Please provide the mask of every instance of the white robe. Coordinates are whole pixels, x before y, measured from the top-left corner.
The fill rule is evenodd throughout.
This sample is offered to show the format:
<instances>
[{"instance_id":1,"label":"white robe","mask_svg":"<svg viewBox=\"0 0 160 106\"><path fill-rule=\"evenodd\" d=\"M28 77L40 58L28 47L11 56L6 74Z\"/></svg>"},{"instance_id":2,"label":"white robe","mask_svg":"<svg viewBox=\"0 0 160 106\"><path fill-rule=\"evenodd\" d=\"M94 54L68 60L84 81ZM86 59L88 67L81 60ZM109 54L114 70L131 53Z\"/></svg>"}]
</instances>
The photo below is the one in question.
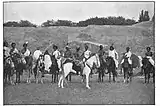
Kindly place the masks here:
<instances>
[{"instance_id":1,"label":"white robe","mask_svg":"<svg viewBox=\"0 0 160 106\"><path fill-rule=\"evenodd\" d=\"M58 67L60 70L58 71L62 71L61 66L61 60L60 55L61 55L59 51L57 50L53 52L53 57L54 55L57 61Z\"/></svg>"},{"instance_id":2,"label":"white robe","mask_svg":"<svg viewBox=\"0 0 160 106\"><path fill-rule=\"evenodd\" d=\"M38 60L39 56L43 53L39 50L36 50L33 54L33 58L34 60Z\"/></svg>"},{"instance_id":3,"label":"white robe","mask_svg":"<svg viewBox=\"0 0 160 106\"><path fill-rule=\"evenodd\" d=\"M130 51L126 53L125 54L127 58L128 56L128 60L129 64L132 64L132 60L130 58L132 54ZM121 65L124 61L124 58L121 63Z\"/></svg>"},{"instance_id":4,"label":"white robe","mask_svg":"<svg viewBox=\"0 0 160 106\"><path fill-rule=\"evenodd\" d=\"M52 63L51 58L50 56L46 54L44 57L45 70L49 72L51 70L49 69Z\"/></svg>"},{"instance_id":5,"label":"white robe","mask_svg":"<svg viewBox=\"0 0 160 106\"><path fill-rule=\"evenodd\" d=\"M25 53L24 54L25 57L30 55L31 52L27 49Z\"/></svg>"},{"instance_id":6,"label":"white robe","mask_svg":"<svg viewBox=\"0 0 160 106\"><path fill-rule=\"evenodd\" d=\"M116 67L118 68L118 54L115 49L111 51L111 50L108 51L108 55L114 59ZM116 58L116 56L117 56L117 57Z\"/></svg>"}]
</instances>

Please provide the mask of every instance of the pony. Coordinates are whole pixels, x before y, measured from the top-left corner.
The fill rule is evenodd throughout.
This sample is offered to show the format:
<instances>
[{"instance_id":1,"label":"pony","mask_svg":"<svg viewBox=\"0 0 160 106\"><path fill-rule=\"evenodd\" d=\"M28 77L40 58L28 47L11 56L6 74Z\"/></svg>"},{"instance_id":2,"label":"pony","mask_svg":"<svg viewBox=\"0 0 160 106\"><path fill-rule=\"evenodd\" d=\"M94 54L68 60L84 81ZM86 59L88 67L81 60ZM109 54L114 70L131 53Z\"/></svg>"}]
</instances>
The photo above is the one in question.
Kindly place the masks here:
<instances>
[{"instance_id":1,"label":"pony","mask_svg":"<svg viewBox=\"0 0 160 106\"><path fill-rule=\"evenodd\" d=\"M129 78L131 83L132 79L132 73L133 75L132 69L132 65L131 67L128 61L128 57L124 56L124 62L122 63L122 67L124 71L124 83L127 81L128 84L128 80Z\"/></svg>"},{"instance_id":2,"label":"pony","mask_svg":"<svg viewBox=\"0 0 160 106\"><path fill-rule=\"evenodd\" d=\"M115 79L115 77L117 77L116 67L115 62L113 58L109 56L106 56L108 57L104 60L106 60L106 64L109 75L109 82L111 82L111 72L113 76L113 81L116 82Z\"/></svg>"},{"instance_id":3,"label":"pony","mask_svg":"<svg viewBox=\"0 0 160 106\"><path fill-rule=\"evenodd\" d=\"M104 57L103 56L100 60L100 67L98 69L98 82L103 82L103 79L105 75L105 71L107 67L106 66L106 61Z\"/></svg>"},{"instance_id":4,"label":"pony","mask_svg":"<svg viewBox=\"0 0 160 106\"><path fill-rule=\"evenodd\" d=\"M51 56L51 59L52 63L50 69L50 74L52 74L52 79L51 83L53 83L53 75L54 77L54 83L58 82L58 78L59 70L57 61L55 57L56 56Z\"/></svg>"},{"instance_id":5,"label":"pony","mask_svg":"<svg viewBox=\"0 0 160 106\"><path fill-rule=\"evenodd\" d=\"M14 64L16 72L16 83L18 83L19 85L20 81L20 76L23 75L23 71L25 68L26 61L25 60L20 54L16 53L12 54L14 55L11 55L12 60Z\"/></svg>"},{"instance_id":6,"label":"pony","mask_svg":"<svg viewBox=\"0 0 160 106\"><path fill-rule=\"evenodd\" d=\"M150 73L153 73L153 82L155 82L155 73L153 65L150 63L148 58L144 57L143 59L142 57L142 69L144 70L145 78L145 84L147 79L147 83L149 83L150 75Z\"/></svg>"},{"instance_id":7,"label":"pony","mask_svg":"<svg viewBox=\"0 0 160 106\"><path fill-rule=\"evenodd\" d=\"M33 73L32 66L33 68L33 58L30 54L30 56L27 56L24 58L26 62L25 67L25 69L24 69L27 73L27 83L31 83L31 79L30 78Z\"/></svg>"},{"instance_id":8,"label":"pony","mask_svg":"<svg viewBox=\"0 0 160 106\"><path fill-rule=\"evenodd\" d=\"M4 81L6 84L7 81L7 77L9 81L12 85L14 85L13 81L14 69L14 64L10 56L8 56L8 57L4 59Z\"/></svg>"}]
</instances>

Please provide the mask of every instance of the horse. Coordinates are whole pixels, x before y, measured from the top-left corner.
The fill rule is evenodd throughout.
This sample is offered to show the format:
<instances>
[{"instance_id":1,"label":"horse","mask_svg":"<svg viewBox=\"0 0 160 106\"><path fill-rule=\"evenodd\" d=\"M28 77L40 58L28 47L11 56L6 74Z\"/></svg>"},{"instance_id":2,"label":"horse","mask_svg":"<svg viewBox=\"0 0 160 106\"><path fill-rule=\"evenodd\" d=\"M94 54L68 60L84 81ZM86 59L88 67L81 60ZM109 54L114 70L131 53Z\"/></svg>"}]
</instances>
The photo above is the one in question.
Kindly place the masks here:
<instances>
[{"instance_id":1,"label":"horse","mask_svg":"<svg viewBox=\"0 0 160 106\"><path fill-rule=\"evenodd\" d=\"M113 76L113 81L116 82L115 79L115 77L117 77L116 67L115 62L113 58L109 56L106 56L108 57L104 60L106 60L106 64L109 75L109 82L111 82L111 72Z\"/></svg>"},{"instance_id":2,"label":"horse","mask_svg":"<svg viewBox=\"0 0 160 106\"><path fill-rule=\"evenodd\" d=\"M106 66L106 61L104 57L103 56L100 60L100 67L98 69L98 82L103 82L103 79L105 75L105 71L107 67Z\"/></svg>"},{"instance_id":3,"label":"horse","mask_svg":"<svg viewBox=\"0 0 160 106\"><path fill-rule=\"evenodd\" d=\"M133 72L132 71L132 67L129 63L128 61L128 57L124 56L124 62L122 63L122 67L124 71L124 84L126 81L126 79L128 84L128 80L130 77L130 83L132 80L132 76Z\"/></svg>"},{"instance_id":4,"label":"horse","mask_svg":"<svg viewBox=\"0 0 160 106\"><path fill-rule=\"evenodd\" d=\"M51 83L53 83L53 74L54 76L54 83L58 82L58 78L59 70L57 61L55 57L56 56L51 56L51 59L52 63L50 69L50 74L52 74L52 79Z\"/></svg>"},{"instance_id":5,"label":"horse","mask_svg":"<svg viewBox=\"0 0 160 106\"><path fill-rule=\"evenodd\" d=\"M86 59L85 65L83 69L83 73L81 74L85 75L86 83L86 87L89 89L91 89L89 85L89 76L91 72L92 68L93 70L94 63L97 69L100 67L100 62L98 54L95 54L92 56L87 60Z\"/></svg>"},{"instance_id":6,"label":"horse","mask_svg":"<svg viewBox=\"0 0 160 106\"><path fill-rule=\"evenodd\" d=\"M7 81L7 77L8 79L12 85L14 85L13 81L14 69L14 64L10 56L9 56L5 58L4 61L4 81L6 84Z\"/></svg>"},{"instance_id":7,"label":"horse","mask_svg":"<svg viewBox=\"0 0 160 106\"><path fill-rule=\"evenodd\" d=\"M31 56L27 56L24 58L26 62L25 67L24 71L25 69L27 73L27 83L30 83L31 81L30 76L31 78L31 74L33 74L33 69L32 71L33 63L33 57L30 55Z\"/></svg>"},{"instance_id":8,"label":"horse","mask_svg":"<svg viewBox=\"0 0 160 106\"><path fill-rule=\"evenodd\" d=\"M37 61L36 62L35 66L33 68L34 75L36 83L38 83L39 79L41 80L41 83L43 83L44 71L45 67L43 59L43 55L40 55Z\"/></svg>"},{"instance_id":9,"label":"horse","mask_svg":"<svg viewBox=\"0 0 160 106\"><path fill-rule=\"evenodd\" d=\"M145 84L147 79L148 79L147 83L149 83L150 75L150 73L153 73L153 82L155 82L155 73L153 65L150 63L148 58L147 57L143 57L145 58L142 58L142 69L144 70L145 78Z\"/></svg>"},{"instance_id":10,"label":"horse","mask_svg":"<svg viewBox=\"0 0 160 106\"><path fill-rule=\"evenodd\" d=\"M16 83L18 83L19 85L20 81L20 75L23 75L23 71L25 68L26 61L25 60L20 54L16 53L12 54L14 55L11 55L12 60L14 64L16 72Z\"/></svg>"},{"instance_id":11,"label":"horse","mask_svg":"<svg viewBox=\"0 0 160 106\"><path fill-rule=\"evenodd\" d=\"M76 73L76 71L72 69L73 65L73 63L71 62L65 62L63 65L62 62L63 58L61 56L60 60L61 58L61 68L62 68L60 72L60 76L58 84L58 87L60 87L64 88L63 84L64 80L65 82L66 80L67 75L71 72Z\"/></svg>"}]
</instances>

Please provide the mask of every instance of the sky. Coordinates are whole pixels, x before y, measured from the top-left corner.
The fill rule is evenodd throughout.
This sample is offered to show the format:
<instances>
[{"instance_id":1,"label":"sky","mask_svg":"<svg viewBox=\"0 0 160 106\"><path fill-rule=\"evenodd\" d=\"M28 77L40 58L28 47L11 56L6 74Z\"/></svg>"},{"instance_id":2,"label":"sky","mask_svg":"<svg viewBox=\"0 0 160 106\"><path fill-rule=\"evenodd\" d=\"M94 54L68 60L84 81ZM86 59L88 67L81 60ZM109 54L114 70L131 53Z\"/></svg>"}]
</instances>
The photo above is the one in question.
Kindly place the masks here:
<instances>
[{"instance_id":1,"label":"sky","mask_svg":"<svg viewBox=\"0 0 160 106\"><path fill-rule=\"evenodd\" d=\"M7 2L9 3L4 3L4 22L11 21L27 20L35 24L39 25L46 21L47 20L52 20L50 19L57 20L59 19L64 20L70 20L74 22L85 20L92 17L99 17L118 16L122 16L125 18L129 18L138 21L139 13L140 15L141 10L145 10L149 11L149 16L152 17L154 13L154 2Z\"/></svg>"}]
</instances>

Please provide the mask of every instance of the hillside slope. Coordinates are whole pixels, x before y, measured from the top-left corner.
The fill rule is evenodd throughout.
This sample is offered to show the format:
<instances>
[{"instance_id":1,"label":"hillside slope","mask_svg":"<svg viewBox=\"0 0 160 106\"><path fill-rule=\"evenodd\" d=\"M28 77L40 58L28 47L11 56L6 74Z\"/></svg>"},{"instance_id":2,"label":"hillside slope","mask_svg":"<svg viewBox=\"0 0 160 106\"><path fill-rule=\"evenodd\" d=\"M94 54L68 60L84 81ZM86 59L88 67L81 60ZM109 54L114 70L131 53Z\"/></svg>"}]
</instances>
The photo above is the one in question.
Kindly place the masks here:
<instances>
[{"instance_id":1,"label":"hillside slope","mask_svg":"<svg viewBox=\"0 0 160 106\"><path fill-rule=\"evenodd\" d=\"M146 46L150 45L154 51L154 37L153 30L150 28L154 25L150 22L144 22L146 23L141 23L131 26L114 26L107 25L101 26L95 25L91 25L87 27L61 27L35 28L26 28L20 27L22 28L17 28L9 27L11 28L5 27L4 30L4 39L5 39L10 42L16 42L19 49L21 49L22 45L25 41L29 41L29 48L30 48L32 52L39 46L42 47L42 51L43 50L49 45L52 43L57 44L60 48L64 47L67 41L72 43L70 43L73 49L77 45L79 45L83 48L84 47L82 43L77 41L85 41L85 40L102 44L111 45L113 42L117 50L120 53L125 51L126 46L130 46L131 47L133 52L139 55L143 55ZM98 47L92 44L90 45L89 45L91 50L94 52L98 51ZM105 47L106 51L109 47Z\"/></svg>"}]
</instances>

